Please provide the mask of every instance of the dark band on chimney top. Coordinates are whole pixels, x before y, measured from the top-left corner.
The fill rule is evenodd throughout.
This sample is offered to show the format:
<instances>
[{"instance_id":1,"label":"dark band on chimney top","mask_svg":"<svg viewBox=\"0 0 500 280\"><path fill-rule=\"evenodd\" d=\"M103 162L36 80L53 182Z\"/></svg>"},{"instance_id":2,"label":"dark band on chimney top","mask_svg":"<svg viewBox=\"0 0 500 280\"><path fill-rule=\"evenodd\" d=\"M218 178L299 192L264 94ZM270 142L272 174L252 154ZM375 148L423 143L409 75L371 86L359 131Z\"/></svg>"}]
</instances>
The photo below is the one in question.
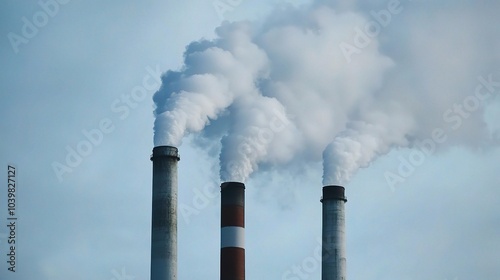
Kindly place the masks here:
<instances>
[{"instance_id":1,"label":"dark band on chimney top","mask_svg":"<svg viewBox=\"0 0 500 280\"><path fill-rule=\"evenodd\" d=\"M168 157L176 159L178 161L180 160L180 156L176 147L170 146L158 146L153 148L153 153L150 158L152 160L156 157Z\"/></svg>"},{"instance_id":2,"label":"dark band on chimney top","mask_svg":"<svg viewBox=\"0 0 500 280\"><path fill-rule=\"evenodd\" d=\"M323 189L323 195L321 201L322 203L323 201L324 200L342 200L347 203L347 199L345 195L345 188L341 186L331 185L329 186L324 186Z\"/></svg>"}]
</instances>

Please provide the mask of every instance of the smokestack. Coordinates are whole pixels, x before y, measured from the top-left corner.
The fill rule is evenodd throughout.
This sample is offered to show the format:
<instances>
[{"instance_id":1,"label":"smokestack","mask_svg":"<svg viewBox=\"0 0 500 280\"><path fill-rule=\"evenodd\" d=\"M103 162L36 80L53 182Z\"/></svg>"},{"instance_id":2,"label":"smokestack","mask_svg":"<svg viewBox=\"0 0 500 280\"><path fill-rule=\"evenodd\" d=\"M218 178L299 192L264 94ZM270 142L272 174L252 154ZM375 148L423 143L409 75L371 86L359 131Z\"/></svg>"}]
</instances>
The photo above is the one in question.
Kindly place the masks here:
<instances>
[{"instance_id":1,"label":"smokestack","mask_svg":"<svg viewBox=\"0 0 500 280\"><path fill-rule=\"evenodd\" d=\"M345 204L347 200L345 196L345 191L344 187L338 186L325 186L323 189L323 195L321 201L323 205L323 222L322 238L323 242L322 249L322 280L346 280L346 261L345 238Z\"/></svg>"},{"instance_id":2,"label":"smokestack","mask_svg":"<svg viewBox=\"0 0 500 280\"><path fill-rule=\"evenodd\" d=\"M244 220L245 184L237 182L227 182L221 184L221 242L220 265L220 280L245 280L245 267L244 228Z\"/></svg>"},{"instance_id":3,"label":"smokestack","mask_svg":"<svg viewBox=\"0 0 500 280\"><path fill-rule=\"evenodd\" d=\"M158 146L153 149L153 153L151 157L153 164L152 212L151 251L151 280L177 280L177 190L178 186L177 181L177 163L180 159L177 148L169 146Z\"/></svg>"}]
</instances>

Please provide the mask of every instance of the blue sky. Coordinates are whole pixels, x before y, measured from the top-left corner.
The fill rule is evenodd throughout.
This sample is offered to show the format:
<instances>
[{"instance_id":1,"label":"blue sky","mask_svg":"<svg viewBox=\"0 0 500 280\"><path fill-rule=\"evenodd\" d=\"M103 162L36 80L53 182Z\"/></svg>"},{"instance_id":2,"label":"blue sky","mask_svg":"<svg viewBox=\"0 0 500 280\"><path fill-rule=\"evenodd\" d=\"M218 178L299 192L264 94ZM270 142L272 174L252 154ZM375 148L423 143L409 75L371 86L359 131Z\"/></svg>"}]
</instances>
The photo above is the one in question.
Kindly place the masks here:
<instances>
[{"instance_id":1,"label":"blue sky","mask_svg":"<svg viewBox=\"0 0 500 280\"><path fill-rule=\"evenodd\" d=\"M151 163L149 159L153 145L154 103L152 97L160 86L159 73L182 69L184 48L193 41L216 38L215 29L224 21L261 20L269 15L275 5L290 5L303 9L310 1L242 1L221 15L212 1L87 1L71 0L58 5L58 11L16 48L8 37L11 32L23 37L23 17L33 22L43 9L37 1L4 1L0 10L0 54L2 65L0 89L2 187L0 193L0 279L119 279L127 275L138 280L149 278L151 184ZM496 279L500 272L500 229L499 182L500 102L498 86L456 129L450 128L456 121L445 121L440 116L473 94L481 76L500 82L498 14L500 7L496 1L415 1L400 1L403 8L358 57L369 61L372 53L390 58L394 66L380 74L381 88L370 96L413 105L404 109L411 112L419 124L412 135L421 140L429 139L436 128L445 128L447 140L421 159L404 176L397 170L419 150L416 145L396 145L374 158L347 183L347 266L349 279L435 279L439 280ZM323 170L321 161L308 159L276 167L267 162L247 180L246 232L247 278L254 279L320 279L320 269L313 256L321 233L321 193ZM196 211L179 213L179 279L217 279L219 267L219 159L213 150L202 149L205 138L195 133L186 137L180 147L179 178L179 207ZM7 242L7 167L10 163L17 169L17 273L10 273L6 262ZM368 4L317 0L342 14L351 13L355 23L370 20L371 12L387 9L389 1L373 1ZM66 164L68 155L79 147L87 152L82 157L69 159L74 164L59 175L54 170L54 162ZM403 178L392 186L386 179L388 171ZM305 273L289 278L283 276L296 267ZM132 97L135 88L151 88L142 96ZM353 73L361 72L354 54ZM357 26L346 24L345 29L352 34ZM86 135L92 135L94 142L89 148ZM341 48L330 51L340 54Z\"/></svg>"}]
</instances>

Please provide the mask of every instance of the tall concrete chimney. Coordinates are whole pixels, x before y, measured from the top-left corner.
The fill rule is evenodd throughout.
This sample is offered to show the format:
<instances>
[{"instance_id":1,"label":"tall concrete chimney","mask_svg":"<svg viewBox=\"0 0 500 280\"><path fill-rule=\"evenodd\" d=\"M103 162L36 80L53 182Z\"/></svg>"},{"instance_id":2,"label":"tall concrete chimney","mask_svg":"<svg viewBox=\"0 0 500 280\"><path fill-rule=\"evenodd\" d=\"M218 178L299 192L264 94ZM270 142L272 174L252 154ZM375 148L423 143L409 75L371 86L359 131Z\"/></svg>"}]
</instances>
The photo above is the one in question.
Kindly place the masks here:
<instances>
[{"instance_id":1,"label":"tall concrete chimney","mask_svg":"<svg viewBox=\"0 0 500 280\"><path fill-rule=\"evenodd\" d=\"M322 280L346 280L346 260L345 237L345 204L347 200L345 196L345 191L344 187L338 186L325 186L323 189L323 195L321 200L323 207L322 206L323 216L322 221L323 225L322 234Z\"/></svg>"},{"instance_id":2,"label":"tall concrete chimney","mask_svg":"<svg viewBox=\"0 0 500 280\"><path fill-rule=\"evenodd\" d=\"M177 174L178 170L177 163L180 159L177 148L169 146L158 146L153 149L153 153L151 157L153 165L152 215L151 246L151 280L177 280L177 187L178 189Z\"/></svg>"},{"instance_id":3,"label":"tall concrete chimney","mask_svg":"<svg viewBox=\"0 0 500 280\"><path fill-rule=\"evenodd\" d=\"M244 215L245 193L245 184L237 182L227 182L221 184L221 242L220 265L220 280L245 280L245 252L244 241L245 237L244 232Z\"/></svg>"}]
</instances>

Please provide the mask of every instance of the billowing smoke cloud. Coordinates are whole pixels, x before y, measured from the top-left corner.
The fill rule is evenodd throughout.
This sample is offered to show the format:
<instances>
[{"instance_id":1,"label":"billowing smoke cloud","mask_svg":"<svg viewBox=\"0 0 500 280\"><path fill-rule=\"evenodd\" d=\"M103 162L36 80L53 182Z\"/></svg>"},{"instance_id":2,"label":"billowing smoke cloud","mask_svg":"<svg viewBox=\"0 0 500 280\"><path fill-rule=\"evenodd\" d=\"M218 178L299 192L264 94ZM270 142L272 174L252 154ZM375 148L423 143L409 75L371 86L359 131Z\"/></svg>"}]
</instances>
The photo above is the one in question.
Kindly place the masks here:
<instances>
[{"instance_id":1,"label":"billowing smoke cloud","mask_svg":"<svg viewBox=\"0 0 500 280\"><path fill-rule=\"evenodd\" d=\"M237 23L230 26L228 25L219 28L217 32L220 38L215 41L207 41L195 42L188 46L185 55L185 66L182 72L167 72L162 79L163 83L161 89L155 94L154 99L157 106L156 110L155 133L155 145L180 145L182 139L187 133L200 132L211 121L215 120L231 105L240 97L246 98L252 95L259 95L255 82L266 69L267 59L265 53L252 42L249 34L251 26L247 23Z\"/></svg>"},{"instance_id":2,"label":"billowing smoke cloud","mask_svg":"<svg viewBox=\"0 0 500 280\"><path fill-rule=\"evenodd\" d=\"M284 5L278 8L264 21L224 23L216 30L216 39L193 42L186 48L183 67L178 71L169 71L163 77L162 88L153 96L156 104L155 145L180 145L183 138L192 132L220 145L221 181L244 181L259 168L297 162L324 162L324 184L342 184L348 181L360 167L366 167L375 159L396 147L411 147L423 139L427 139L438 126L450 133L448 144L476 144L491 136L486 133L481 106L461 119L460 129L455 128L458 122L454 105L473 93L477 82L477 76L492 69L481 66L497 50L488 48L463 35L491 32L491 27L485 28L484 24L468 21L462 10L446 10L446 17L432 17L423 24L417 15L428 13L423 6L400 6L390 19L399 23L385 22L379 25L382 30L376 35L371 34L369 23L375 13L361 9L354 13L352 4L342 0L339 7L319 0L311 5L298 8ZM498 46L498 39L490 38L489 45ZM482 9L471 9L470 13L482 13ZM449 28L458 29L464 32L449 32ZM443 115L451 108L448 119ZM345 46L351 47L347 53Z\"/></svg>"},{"instance_id":3,"label":"billowing smoke cloud","mask_svg":"<svg viewBox=\"0 0 500 280\"><path fill-rule=\"evenodd\" d=\"M403 112L388 114L378 111L374 112L369 112L367 118L370 121L353 121L348 123L346 129L337 135L332 143L328 145L323 154L324 166L324 173L323 184L327 185L334 184L340 184L342 185L350 180L352 175L361 167L367 167L377 156L385 154L393 147L406 147L409 143L407 137L411 132L414 126L413 120ZM398 118L393 118L393 116L398 116Z\"/></svg>"}]
</instances>

